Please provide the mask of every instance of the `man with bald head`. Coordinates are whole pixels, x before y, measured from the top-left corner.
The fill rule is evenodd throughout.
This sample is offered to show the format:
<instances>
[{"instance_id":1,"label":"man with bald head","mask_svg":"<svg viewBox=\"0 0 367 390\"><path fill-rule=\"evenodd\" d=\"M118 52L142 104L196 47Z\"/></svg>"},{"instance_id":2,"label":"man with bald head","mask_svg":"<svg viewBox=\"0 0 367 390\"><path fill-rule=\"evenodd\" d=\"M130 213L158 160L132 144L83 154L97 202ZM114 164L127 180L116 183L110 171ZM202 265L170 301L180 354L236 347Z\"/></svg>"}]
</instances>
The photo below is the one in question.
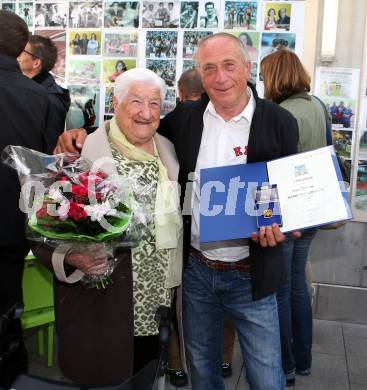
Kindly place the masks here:
<instances>
[{"instance_id":1,"label":"man with bald head","mask_svg":"<svg viewBox=\"0 0 367 390\"><path fill-rule=\"evenodd\" d=\"M223 343L223 321L225 316L229 317L235 325L246 365L246 376L251 390L282 390L285 382L281 362L279 327L275 294L283 275L281 251L278 244L285 239L278 226L262 227L248 239L235 240L201 244L199 235L200 185L200 169L211 167L263 161L279 158L297 152L298 130L296 121L291 114L277 105L259 98L253 85L248 82L251 72L250 58L240 40L234 36L226 33L219 33L203 39L199 44L195 62L205 91L200 100L183 102L162 120L158 131L172 141L175 147L180 165L179 180L181 187L181 204L184 208L184 256L186 263L183 279L183 314L185 341L189 356L192 388L196 390L225 390L221 373L221 363ZM74 131L59 139L58 150L74 151L73 143L82 144L86 134L80 131ZM192 204L192 210L187 210L187 206ZM188 181L194 182L187 186Z\"/></svg>"}]
</instances>

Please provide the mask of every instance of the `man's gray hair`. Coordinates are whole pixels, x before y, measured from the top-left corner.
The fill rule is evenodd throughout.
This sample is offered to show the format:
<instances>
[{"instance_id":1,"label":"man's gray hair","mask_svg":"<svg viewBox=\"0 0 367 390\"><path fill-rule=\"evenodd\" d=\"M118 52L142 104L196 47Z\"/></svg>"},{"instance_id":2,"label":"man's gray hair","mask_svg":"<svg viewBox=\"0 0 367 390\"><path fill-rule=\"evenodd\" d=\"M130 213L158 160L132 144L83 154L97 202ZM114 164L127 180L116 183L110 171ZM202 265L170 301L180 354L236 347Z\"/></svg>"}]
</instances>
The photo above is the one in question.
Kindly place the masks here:
<instances>
[{"instance_id":1,"label":"man's gray hair","mask_svg":"<svg viewBox=\"0 0 367 390\"><path fill-rule=\"evenodd\" d=\"M216 38L217 37L225 37L233 40L238 44L240 51L241 56L245 64L249 63L251 60L249 53L240 39L234 35L225 32L221 32L213 35L210 35L203 38L199 41L198 47L196 52L194 55L195 66L198 68L200 67L199 60L199 55L200 49L203 44L208 41Z\"/></svg>"},{"instance_id":2,"label":"man's gray hair","mask_svg":"<svg viewBox=\"0 0 367 390\"><path fill-rule=\"evenodd\" d=\"M148 84L152 84L157 87L160 91L162 105L165 98L167 87L164 80L151 70L142 68L134 68L124 72L116 78L115 82L114 91L114 95L120 104L122 100L127 95L131 87L137 82L145 82Z\"/></svg>"}]
</instances>

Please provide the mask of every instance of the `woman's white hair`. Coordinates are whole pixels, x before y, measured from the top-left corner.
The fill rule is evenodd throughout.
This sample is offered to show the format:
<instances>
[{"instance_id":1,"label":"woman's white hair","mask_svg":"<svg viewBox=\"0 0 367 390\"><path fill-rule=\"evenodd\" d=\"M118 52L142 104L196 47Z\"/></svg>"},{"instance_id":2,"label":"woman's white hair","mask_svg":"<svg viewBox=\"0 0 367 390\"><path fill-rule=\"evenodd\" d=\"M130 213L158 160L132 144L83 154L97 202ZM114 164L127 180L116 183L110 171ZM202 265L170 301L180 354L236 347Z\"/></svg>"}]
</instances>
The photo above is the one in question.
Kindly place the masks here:
<instances>
[{"instance_id":1,"label":"woman's white hair","mask_svg":"<svg viewBox=\"0 0 367 390\"><path fill-rule=\"evenodd\" d=\"M120 104L122 100L127 95L131 87L137 82L145 82L148 84L152 84L157 87L160 91L162 105L165 98L167 87L164 80L151 70L142 68L134 68L124 72L116 78L115 82L114 91L114 95Z\"/></svg>"}]
</instances>

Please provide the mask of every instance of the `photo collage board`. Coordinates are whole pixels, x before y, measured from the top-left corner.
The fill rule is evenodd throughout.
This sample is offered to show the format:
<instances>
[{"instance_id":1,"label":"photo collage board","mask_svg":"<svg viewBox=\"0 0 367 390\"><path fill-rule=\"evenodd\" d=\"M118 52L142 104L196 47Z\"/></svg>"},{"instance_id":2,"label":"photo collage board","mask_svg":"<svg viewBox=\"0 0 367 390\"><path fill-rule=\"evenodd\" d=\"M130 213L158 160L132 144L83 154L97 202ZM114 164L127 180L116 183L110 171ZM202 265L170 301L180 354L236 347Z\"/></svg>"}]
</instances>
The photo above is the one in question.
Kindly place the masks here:
<instances>
[{"instance_id":1,"label":"photo collage board","mask_svg":"<svg viewBox=\"0 0 367 390\"><path fill-rule=\"evenodd\" d=\"M136 67L145 67L151 69L164 79L168 87L167 95L162 108L162 116L171 111L176 105L176 93L177 82L182 72L195 66L193 58L200 38L222 31L233 34L241 39L247 47L252 63L252 82L256 83L260 96L263 88L259 79L259 68L260 60L269 53L284 48L294 51L302 58L304 34L304 0L282 1L229 1L225 0L197 1L178 0L168 1L150 0L132 1L118 0L88 1L62 0L22 1L0 0L0 8L15 12L25 20L32 33L49 37L55 42L59 53L58 60L53 70L56 81L70 90L72 102L66 122L66 129L98 124L113 115L113 87L115 79L126 70Z\"/></svg>"}]
</instances>

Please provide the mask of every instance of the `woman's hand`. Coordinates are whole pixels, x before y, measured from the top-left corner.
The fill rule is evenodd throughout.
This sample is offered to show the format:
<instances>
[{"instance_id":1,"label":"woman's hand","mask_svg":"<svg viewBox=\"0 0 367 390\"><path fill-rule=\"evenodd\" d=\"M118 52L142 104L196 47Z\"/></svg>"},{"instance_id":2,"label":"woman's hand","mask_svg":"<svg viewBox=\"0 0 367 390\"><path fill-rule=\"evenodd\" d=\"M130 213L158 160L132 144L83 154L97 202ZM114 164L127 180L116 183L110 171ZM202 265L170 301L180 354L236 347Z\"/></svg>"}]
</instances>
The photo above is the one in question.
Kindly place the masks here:
<instances>
[{"instance_id":1,"label":"woman's hand","mask_svg":"<svg viewBox=\"0 0 367 390\"><path fill-rule=\"evenodd\" d=\"M100 275L104 274L107 270L108 266L108 258L106 252L97 249L95 252L88 253L88 250L84 250L80 249L70 250L67 254L65 258L65 262L80 270L86 274L95 275Z\"/></svg>"},{"instance_id":2,"label":"woman's hand","mask_svg":"<svg viewBox=\"0 0 367 390\"><path fill-rule=\"evenodd\" d=\"M81 150L85 141L87 134L86 130L82 128L74 129L65 131L59 136L58 141L53 153L56 154L67 152L74 153L79 153Z\"/></svg>"}]
</instances>

